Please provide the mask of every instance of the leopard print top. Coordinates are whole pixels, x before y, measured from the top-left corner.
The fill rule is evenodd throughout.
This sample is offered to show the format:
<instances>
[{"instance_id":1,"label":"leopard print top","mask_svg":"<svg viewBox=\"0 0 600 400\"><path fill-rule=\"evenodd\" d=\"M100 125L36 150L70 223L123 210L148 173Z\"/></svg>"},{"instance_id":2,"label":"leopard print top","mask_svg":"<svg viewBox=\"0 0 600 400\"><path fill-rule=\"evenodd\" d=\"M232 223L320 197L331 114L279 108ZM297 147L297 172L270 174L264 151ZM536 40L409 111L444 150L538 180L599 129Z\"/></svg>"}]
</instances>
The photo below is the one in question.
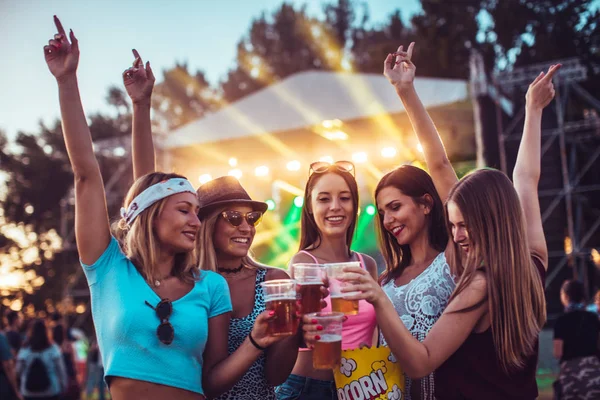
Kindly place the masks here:
<instances>
[{"instance_id":1,"label":"leopard print top","mask_svg":"<svg viewBox=\"0 0 600 400\"><path fill-rule=\"evenodd\" d=\"M274 387L269 385L266 380L265 373L265 356L264 352L231 390L217 398L217 400L252 400L256 399L275 400L275 396ZM230 355L240 346L251 331L254 323L259 314L265 310L265 301L262 289L260 285L265 279L267 269L258 269L256 276L255 286L254 307L251 313L245 317L241 318L231 318L228 341L228 351Z\"/></svg>"}]
</instances>

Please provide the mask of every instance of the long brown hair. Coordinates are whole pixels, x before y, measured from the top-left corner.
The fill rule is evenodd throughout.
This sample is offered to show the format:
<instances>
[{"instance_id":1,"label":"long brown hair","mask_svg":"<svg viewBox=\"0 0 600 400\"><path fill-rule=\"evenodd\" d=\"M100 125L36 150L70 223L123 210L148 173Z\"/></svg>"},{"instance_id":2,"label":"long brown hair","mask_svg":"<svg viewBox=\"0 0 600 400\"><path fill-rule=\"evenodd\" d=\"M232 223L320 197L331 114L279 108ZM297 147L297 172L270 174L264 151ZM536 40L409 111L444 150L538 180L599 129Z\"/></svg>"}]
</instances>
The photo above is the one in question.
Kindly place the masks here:
<instances>
[{"instance_id":1,"label":"long brown hair","mask_svg":"<svg viewBox=\"0 0 600 400\"><path fill-rule=\"evenodd\" d=\"M409 165L403 165L384 175L377 185L375 192L375 200L383 188L395 187L418 204L428 204L432 209L427 216L427 226L429 243L436 251L443 252L449 240L445 225L444 207L431 178L427 172L419 168ZM376 223L376 228L380 250L386 263L386 269L379 278L379 283L384 284L399 276L412 260L409 244L400 245L392 234L386 230L383 224L383 215L379 214ZM431 205L424 195L429 195L433 201Z\"/></svg>"},{"instance_id":2,"label":"long brown hair","mask_svg":"<svg viewBox=\"0 0 600 400\"><path fill-rule=\"evenodd\" d=\"M114 233L120 243L125 254L132 262L149 284L160 278L157 264L161 245L155 233L153 226L157 218L163 209L168 198L164 198L156 202L138 215L129 227L123 218L113 225ZM198 279L197 268L197 255L195 250L191 252L176 254L172 275L187 283L192 283ZM162 181L174 178L186 178L178 174L155 172L138 178L127 193L124 203L126 209L136 196L149 187Z\"/></svg>"},{"instance_id":3,"label":"long brown hair","mask_svg":"<svg viewBox=\"0 0 600 400\"><path fill-rule=\"evenodd\" d=\"M222 212L230 208L232 205L228 204L213 210L208 214L202 218L202 222L200 228L197 246L198 258L200 269L212 271L217 271L218 264L216 251L214 245L214 236L216 223ZM267 268L267 266L258 262L251 255L249 251L247 255L242 258L241 263L244 267L254 269Z\"/></svg>"},{"instance_id":4,"label":"long brown hair","mask_svg":"<svg viewBox=\"0 0 600 400\"><path fill-rule=\"evenodd\" d=\"M523 215L518 196L511 182L505 174L497 170L483 169L469 174L459 181L450 192L447 203L454 202L461 212L469 235L469 251L464 265L458 245L454 243L451 260L458 271L463 271L449 302L458 296L472 281L476 270L482 270L487 276L487 298L493 338L498 358L505 373L524 367L526 358L534 352L539 333L546 320L546 307L543 286L529 249Z\"/></svg>"},{"instance_id":5,"label":"long brown hair","mask_svg":"<svg viewBox=\"0 0 600 400\"><path fill-rule=\"evenodd\" d=\"M52 343L45 320L40 318L34 320L29 328L27 337L26 341L27 345L32 351L36 352L40 352L50 347Z\"/></svg>"},{"instance_id":6,"label":"long brown hair","mask_svg":"<svg viewBox=\"0 0 600 400\"><path fill-rule=\"evenodd\" d=\"M315 248L319 247L322 238L321 233L314 219L311 203L312 197L312 191L320 178L327 174L335 174L341 176L347 184L350 190L352 200L353 210L352 214L353 218L346 233L346 243L350 257L351 253L350 249L356 226L359 200L358 186L356 180L352 174L348 172L341 171L332 166L327 172L321 173L311 173L305 187L304 198L301 219L300 242L299 249L303 250L311 246Z\"/></svg>"}]
</instances>

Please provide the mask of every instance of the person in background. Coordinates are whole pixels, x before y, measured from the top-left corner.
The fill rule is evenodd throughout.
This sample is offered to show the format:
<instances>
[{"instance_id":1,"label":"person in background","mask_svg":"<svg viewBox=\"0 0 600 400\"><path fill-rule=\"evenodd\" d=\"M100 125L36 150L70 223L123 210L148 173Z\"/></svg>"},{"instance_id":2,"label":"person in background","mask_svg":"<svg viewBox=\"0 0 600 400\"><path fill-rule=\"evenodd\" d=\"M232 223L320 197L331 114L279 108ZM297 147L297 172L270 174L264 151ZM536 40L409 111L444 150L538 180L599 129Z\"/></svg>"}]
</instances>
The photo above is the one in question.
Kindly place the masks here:
<instances>
[{"instance_id":1,"label":"person in background","mask_svg":"<svg viewBox=\"0 0 600 400\"><path fill-rule=\"evenodd\" d=\"M64 400L78 400L80 397L81 389L77 377L75 358L75 350L72 342L68 336L68 329L63 325L62 321L55 321L56 323L52 329L52 338L54 342L60 349L64 362L68 379L67 390L62 394L61 399Z\"/></svg>"},{"instance_id":2,"label":"person in background","mask_svg":"<svg viewBox=\"0 0 600 400\"><path fill-rule=\"evenodd\" d=\"M13 354L7 338L4 332L0 331L0 398L3 400L13 400L17 399L22 400L17 384L17 375L15 367Z\"/></svg>"},{"instance_id":3,"label":"person in background","mask_svg":"<svg viewBox=\"0 0 600 400\"><path fill-rule=\"evenodd\" d=\"M62 394L66 392L68 379L64 362L60 349L57 345L53 343L48 333L48 329L44 319L36 319L32 323L24 345L19 352L17 358L17 373L19 374L21 386L20 391L26 400L60 400Z\"/></svg>"},{"instance_id":4,"label":"person in background","mask_svg":"<svg viewBox=\"0 0 600 400\"><path fill-rule=\"evenodd\" d=\"M6 315L7 327L5 331L5 334L10 346L14 356L16 356L22 345L23 340L22 339L21 329L23 320L21 315L18 311L10 310Z\"/></svg>"},{"instance_id":5,"label":"person in background","mask_svg":"<svg viewBox=\"0 0 600 400\"><path fill-rule=\"evenodd\" d=\"M598 346L600 342L600 321L596 315L585 310L584 286L581 282L574 280L568 280L563 283L560 293L560 298L566 312L558 318L554 327L553 355L560 361L560 374L554 385L555 392L559 399L569 400L574 399L592 400L600 398L600 361L598 357Z\"/></svg>"},{"instance_id":6,"label":"person in background","mask_svg":"<svg viewBox=\"0 0 600 400\"><path fill-rule=\"evenodd\" d=\"M86 399L88 400L92 398L93 393L96 388L98 389L98 400L104 400L105 398L104 369L103 370L102 360L97 342L94 338L87 353L86 372Z\"/></svg>"}]
</instances>

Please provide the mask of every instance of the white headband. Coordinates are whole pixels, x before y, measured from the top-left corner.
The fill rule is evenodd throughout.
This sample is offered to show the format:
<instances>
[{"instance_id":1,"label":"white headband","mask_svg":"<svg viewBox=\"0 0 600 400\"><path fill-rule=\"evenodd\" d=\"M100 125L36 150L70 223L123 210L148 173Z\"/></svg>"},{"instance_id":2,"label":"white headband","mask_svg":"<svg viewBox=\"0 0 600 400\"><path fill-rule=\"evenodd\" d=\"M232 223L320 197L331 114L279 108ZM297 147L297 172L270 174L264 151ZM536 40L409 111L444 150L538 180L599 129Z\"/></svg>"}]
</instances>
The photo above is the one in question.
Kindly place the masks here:
<instances>
[{"instance_id":1,"label":"white headband","mask_svg":"<svg viewBox=\"0 0 600 400\"><path fill-rule=\"evenodd\" d=\"M126 209L122 207L120 211L121 216L125 221L127 225L130 225L139 214L156 202L162 199L178 193L190 192L196 195L196 191L188 180L183 178L172 178L153 185L149 187L136 196Z\"/></svg>"}]
</instances>

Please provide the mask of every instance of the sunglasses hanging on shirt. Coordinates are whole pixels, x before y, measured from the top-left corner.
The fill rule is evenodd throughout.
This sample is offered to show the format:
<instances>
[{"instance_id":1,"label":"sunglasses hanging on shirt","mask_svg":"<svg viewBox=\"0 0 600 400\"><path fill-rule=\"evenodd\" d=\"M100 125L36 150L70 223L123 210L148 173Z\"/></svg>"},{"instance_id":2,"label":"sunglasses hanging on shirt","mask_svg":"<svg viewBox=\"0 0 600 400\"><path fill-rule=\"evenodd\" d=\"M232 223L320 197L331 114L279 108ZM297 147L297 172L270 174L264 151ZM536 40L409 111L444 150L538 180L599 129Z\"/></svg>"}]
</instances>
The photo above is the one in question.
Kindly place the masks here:
<instances>
[{"instance_id":1,"label":"sunglasses hanging on shirt","mask_svg":"<svg viewBox=\"0 0 600 400\"><path fill-rule=\"evenodd\" d=\"M157 305L156 307L153 306L147 301L144 303L154 310L155 310L156 314L161 322L157 328L156 332L159 340L163 343L167 345L171 344L174 338L174 329L169 320L173 310L171 301L167 299L162 299Z\"/></svg>"}]
</instances>

